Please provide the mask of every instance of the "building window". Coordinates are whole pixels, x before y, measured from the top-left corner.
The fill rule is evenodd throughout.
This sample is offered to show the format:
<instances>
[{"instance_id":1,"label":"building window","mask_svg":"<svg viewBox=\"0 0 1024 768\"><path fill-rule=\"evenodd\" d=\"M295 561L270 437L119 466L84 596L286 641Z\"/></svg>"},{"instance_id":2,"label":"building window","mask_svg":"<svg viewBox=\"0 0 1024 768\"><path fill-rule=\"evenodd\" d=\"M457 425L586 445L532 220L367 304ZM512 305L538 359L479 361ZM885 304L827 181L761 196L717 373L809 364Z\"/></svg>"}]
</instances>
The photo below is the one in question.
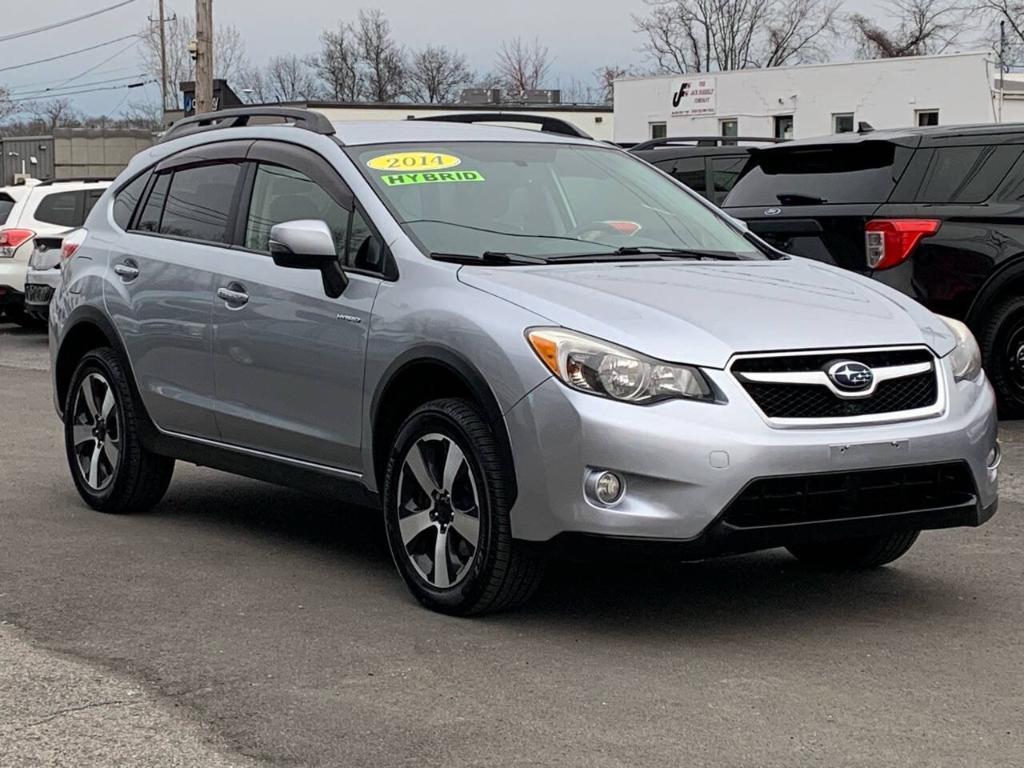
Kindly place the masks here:
<instances>
[{"instance_id":1,"label":"building window","mask_svg":"<svg viewBox=\"0 0 1024 768\"><path fill-rule=\"evenodd\" d=\"M661 139L667 137L667 122L653 122L649 124L649 135L651 139Z\"/></svg>"},{"instance_id":2,"label":"building window","mask_svg":"<svg viewBox=\"0 0 1024 768\"><path fill-rule=\"evenodd\" d=\"M793 115L774 116L774 137L778 139L788 140L793 138L794 128L794 119Z\"/></svg>"},{"instance_id":3,"label":"building window","mask_svg":"<svg viewBox=\"0 0 1024 768\"><path fill-rule=\"evenodd\" d=\"M734 137L738 136L738 119L722 119L720 122L720 135L724 137Z\"/></svg>"},{"instance_id":4,"label":"building window","mask_svg":"<svg viewBox=\"0 0 1024 768\"><path fill-rule=\"evenodd\" d=\"M838 134L854 132L854 113L838 113L833 115L833 133Z\"/></svg>"},{"instance_id":5,"label":"building window","mask_svg":"<svg viewBox=\"0 0 1024 768\"><path fill-rule=\"evenodd\" d=\"M937 126L939 125L939 110L918 110L915 112L916 118L916 125L920 127Z\"/></svg>"}]
</instances>

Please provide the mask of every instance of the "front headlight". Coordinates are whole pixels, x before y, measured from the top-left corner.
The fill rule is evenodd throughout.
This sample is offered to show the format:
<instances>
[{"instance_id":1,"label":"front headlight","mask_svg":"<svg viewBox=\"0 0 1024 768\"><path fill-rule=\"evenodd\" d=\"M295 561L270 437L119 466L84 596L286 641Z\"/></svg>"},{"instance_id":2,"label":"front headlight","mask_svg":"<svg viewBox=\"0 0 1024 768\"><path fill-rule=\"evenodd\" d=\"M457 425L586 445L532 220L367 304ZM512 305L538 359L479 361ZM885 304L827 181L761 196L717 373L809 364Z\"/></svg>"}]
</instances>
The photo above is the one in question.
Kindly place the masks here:
<instances>
[{"instance_id":1,"label":"front headlight","mask_svg":"<svg viewBox=\"0 0 1024 768\"><path fill-rule=\"evenodd\" d=\"M538 328L527 331L528 341L541 360L562 382L576 390L625 402L644 404L671 398L679 398L712 401L714 397L709 383L700 370L691 366L668 364L604 341L569 330L552 328Z\"/></svg>"},{"instance_id":2,"label":"front headlight","mask_svg":"<svg viewBox=\"0 0 1024 768\"><path fill-rule=\"evenodd\" d=\"M970 329L963 323L957 320L939 315L953 333L956 339L956 346L950 355L955 381L975 380L982 371L982 362L980 349Z\"/></svg>"}]
</instances>

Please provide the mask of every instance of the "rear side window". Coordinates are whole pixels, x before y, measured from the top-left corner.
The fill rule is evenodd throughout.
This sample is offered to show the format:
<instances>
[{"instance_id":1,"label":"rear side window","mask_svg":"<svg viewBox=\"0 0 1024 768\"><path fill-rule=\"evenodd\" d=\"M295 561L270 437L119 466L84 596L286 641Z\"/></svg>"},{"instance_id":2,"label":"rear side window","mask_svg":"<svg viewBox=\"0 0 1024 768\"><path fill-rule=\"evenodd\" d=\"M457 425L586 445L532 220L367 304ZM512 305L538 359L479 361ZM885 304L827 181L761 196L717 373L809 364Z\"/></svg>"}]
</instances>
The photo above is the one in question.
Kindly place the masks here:
<instances>
[{"instance_id":1,"label":"rear side window","mask_svg":"<svg viewBox=\"0 0 1024 768\"><path fill-rule=\"evenodd\" d=\"M160 234L187 239L220 244L229 243L228 220L240 171L240 163L223 164L185 168L174 172L167 195L159 228Z\"/></svg>"},{"instance_id":2,"label":"rear side window","mask_svg":"<svg viewBox=\"0 0 1024 768\"><path fill-rule=\"evenodd\" d=\"M764 206L869 203L881 203L888 200L908 161L911 151L887 142L865 141L849 144L754 150L744 175L738 180L728 198L729 206Z\"/></svg>"},{"instance_id":3,"label":"rear side window","mask_svg":"<svg viewBox=\"0 0 1024 768\"><path fill-rule=\"evenodd\" d=\"M113 209L113 217L116 224L123 229L128 230L133 215L144 192L149 179L149 173L144 173L132 181L118 192L114 200Z\"/></svg>"},{"instance_id":4,"label":"rear side window","mask_svg":"<svg viewBox=\"0 0 1024 768\"><path fill-rule=\"evenodd\" d=\"M748 160L747 155L711 158L711 163L713 194L712 200L717 204L721 204L734 186Z\"/></svg>"},{"instance_id":5,"label":"rear side window","mask_svg":"<svg viewBox=\"0 0 1024 768\"><path fill-rule=\"evenodd\" d=\"M0 226L5 224L16 202L8 195L4 194L0 194Z\"/></svg>"},{"instance_id":6,"label":"rear side window","mask_svg":"<svg viewBox=\"0 0 1024 768\"><path fill-rule=\"evenodd\" d=\"M973 146L939 148L934 151L917 196L917 201L927 203L980 203L988 199L994 192L1020 154L1020 147L994 146L974 147Z\"/></svg>"},{"instance_id":7,"label":"rear side window","mask_svg":"<svg viewBox=\"0 0 1024 768\"><path fill-rule=\"evenodd\" d=\"M83 213L84 201L84 192L80 191L48 194L41 200L33 217L37 221L70 228L82 226L85 217Z\"/></svg>"}]
</instances>

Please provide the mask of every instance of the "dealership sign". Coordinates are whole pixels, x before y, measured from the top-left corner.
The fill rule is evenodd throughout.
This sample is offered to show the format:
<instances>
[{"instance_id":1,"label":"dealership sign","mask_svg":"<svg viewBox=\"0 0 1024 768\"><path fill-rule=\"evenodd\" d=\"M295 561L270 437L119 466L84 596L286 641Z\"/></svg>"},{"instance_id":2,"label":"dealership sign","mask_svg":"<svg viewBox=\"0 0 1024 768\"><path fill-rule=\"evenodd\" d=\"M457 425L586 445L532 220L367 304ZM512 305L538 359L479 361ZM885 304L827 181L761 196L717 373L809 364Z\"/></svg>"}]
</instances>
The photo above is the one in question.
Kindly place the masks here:
<instances>
[{"instance_id":1,"label":"dealership sign","mask_svg":"<svg viewBox=\"0 0 1024 768\"><path fill-rule=\"evenodd\" d=\"M712 115L716 114L716 91L714 78L694 78L681 81L675 81L672 85L672 116L689 116Z\"/></svg>"}]
</instances>

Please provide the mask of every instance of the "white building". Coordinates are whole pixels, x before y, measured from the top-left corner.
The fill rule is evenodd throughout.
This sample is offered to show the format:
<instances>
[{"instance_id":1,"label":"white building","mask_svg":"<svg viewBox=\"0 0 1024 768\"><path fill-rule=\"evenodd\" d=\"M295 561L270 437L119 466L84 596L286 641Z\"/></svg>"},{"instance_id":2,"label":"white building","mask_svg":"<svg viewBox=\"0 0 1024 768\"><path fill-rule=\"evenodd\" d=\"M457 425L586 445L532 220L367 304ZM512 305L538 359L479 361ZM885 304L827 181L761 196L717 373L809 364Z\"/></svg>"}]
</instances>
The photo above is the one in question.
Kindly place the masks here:
<instances>
[{"instance_id":1,"label":"white building","mask_svg":"<svg viewBox=\"0 0 1024 768\"><path fill-rule=\"evenodd\" d=\"M612 140L614 136L614 118L611 106L599 106L566 104L522 106L518 105L426 105L395 103L391 104L355 104L309 101L298 105L323 114L331 121L373 121L402 120L462 112L513 112L561 119L574 125L597 140Z\"/></svg>"},{"instance_id":2,"label":"white building","mask_svg":"<svg viewBox=\"0 0 1024 768\"><path fill-rule=\"evenodd\" d=\"M855 130L861 121L878 128L1024 121L1024 78L1007 75L1002 99L997 64L986 53L968 53L711 73L622 79L615 83L615 141L636 142L663 136L732 135L756 137L802 138Z\"/></svg>"}]
</instances>

